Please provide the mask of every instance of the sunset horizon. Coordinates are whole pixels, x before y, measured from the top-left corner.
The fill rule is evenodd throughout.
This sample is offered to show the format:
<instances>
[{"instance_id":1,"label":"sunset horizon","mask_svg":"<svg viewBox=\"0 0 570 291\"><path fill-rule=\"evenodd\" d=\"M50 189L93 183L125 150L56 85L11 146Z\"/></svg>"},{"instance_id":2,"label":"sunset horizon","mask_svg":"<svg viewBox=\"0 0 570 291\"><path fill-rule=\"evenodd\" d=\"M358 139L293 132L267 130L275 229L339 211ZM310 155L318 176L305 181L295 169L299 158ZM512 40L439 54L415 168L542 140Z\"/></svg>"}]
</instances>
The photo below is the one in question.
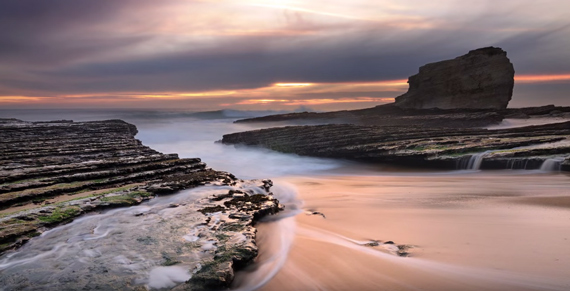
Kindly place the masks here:
<instances>
[{"instance_id":1,"label":"sunset horizon","mask_svg":"<svg viewBox=\"0 0 570 291\"><path fill-rule=\"evenodd\" d=\"M0 53L0 108L182 108L189 110L211 110L224 109L249 110L260 109L291 110L299 106L306 106L320 111L364 108L389 103L407 90L407 78L416 73L418 66L459 56L478 48L492 46L503 48L515 66L516 82L511 107L528 107L546 103L569 107L567 92L570 87L570 57L565 49L570 25L564 14L566 2L554 1L538 4L532 1L477 2L468 11L457 1L445 0L419 4L412 1L377 1L361 0L348 4L342 1L264 1L162 1L160 5L153 1L100 1L95 5L65 0L52 1L48 4L39 1L23 0L0 3L0 14L7 28L0 37L4 45ZM311 84L306 86L280 86L276 84Z\"/></svg>"}]
</instances>

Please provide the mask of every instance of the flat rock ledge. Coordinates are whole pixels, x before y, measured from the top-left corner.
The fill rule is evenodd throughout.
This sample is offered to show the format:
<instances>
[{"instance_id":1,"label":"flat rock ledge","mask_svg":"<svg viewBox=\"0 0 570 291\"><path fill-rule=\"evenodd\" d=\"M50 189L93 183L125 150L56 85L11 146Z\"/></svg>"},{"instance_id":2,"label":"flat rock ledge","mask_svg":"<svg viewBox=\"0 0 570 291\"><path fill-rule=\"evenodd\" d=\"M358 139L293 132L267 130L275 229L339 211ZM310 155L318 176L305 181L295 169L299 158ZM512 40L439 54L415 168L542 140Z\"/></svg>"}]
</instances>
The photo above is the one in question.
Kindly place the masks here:
<instances>
[{"instance_id":1,"label":"flat rock ledge","mask_svg":"<svg viewBox=\"0 0 570 291\"><path fill-rule=\"evenodd\" d=\"M509 108L500 110L490 109L421 109L401 108L392 103L369 108L354 110L348 110L329 112L307 112L272 115L261 117L238 120L234 123L276 123L281 126L286 125L345 124L384 126L408 126L428 128L440 127L453 128L463 128L484 127L497 124L506 119L551 118L561 118L570 119L570 107L564 107L551 105L523 108Z\"/></svg>"},{"instance_id":2,"label":"flat rock ledge","mask_svg":"<svg viewBox=\"0 0 570 291\"><path fill-rule=\"evenodd\" d=\"M355 160L366 162L396 164L405 166L450 169L539 169L548 161L552 161L552 167L565 171L570 171L570 121L554 124L497 130L492 130L473 128L462 129L409 127L401 126L390 127L386 126L366 126L347 124L337 124L306 126L292 126L264 129L223 135L222 143L262 147L285 153L292 153L309 156Z\"/></svg>"},{"instance_id":3,"label":"flat rock ledge","mask_svg":"<svg viewBox=\"0 0 570 291\"><path fill-rule=\"evenodd\" d=\"M257 255L254 223L263 217L278 212L282 207L270 192L271 181L243 181L228 173L210 169L197 158L181 159L175 154L163 154L143 145L134 137L137 132L136 126L120 120L85 122L59 121L51 122L26 122L14 119L0 119L0 254L16 249L32 238L56 226L67 223L84 213L116 207L132 206L153 198L157 195L173 194L180 190L205 185L230 186L233 190L196 201L192 209L201 212L203 217L196 230L196 243L202 242L215 246L209 251L210 256L195 268L189 283L179 286L177 290L208 290L213 288L222 289L228 287L233 279L234 271L251 263ZM251 184L261 191L251 192Z\"/></svg>"}]
</instances>

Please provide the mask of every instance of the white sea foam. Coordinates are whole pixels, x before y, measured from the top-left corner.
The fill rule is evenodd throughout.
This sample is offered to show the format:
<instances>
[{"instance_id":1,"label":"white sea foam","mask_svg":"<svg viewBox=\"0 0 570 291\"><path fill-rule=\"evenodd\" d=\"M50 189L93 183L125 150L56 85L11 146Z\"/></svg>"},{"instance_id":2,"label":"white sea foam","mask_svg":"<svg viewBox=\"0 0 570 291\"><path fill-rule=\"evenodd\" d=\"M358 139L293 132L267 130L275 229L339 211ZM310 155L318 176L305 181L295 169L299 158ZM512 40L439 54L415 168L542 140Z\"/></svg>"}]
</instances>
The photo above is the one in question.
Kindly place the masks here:
<instances>
[{"instance_id":1,"label":"white sea foam","mask_svg":"<svg viewBox=\"0 0 570 291\"><path fill-rule=\"evenodd\" d=\"M173 287L180 283L184 282L190 279L191 275L188 269L184 267L180 266L170 266L166 267L162 266L160 267L156 267L151 270L149 276L148 283L147 285L151 288L155 289L159 289Z\"/></svg>"},{"instance_id":2,"label":"white sea foam","mask_svg":"<svg viewBox=\"0 0 570 291\"><path fill-rule=\"evenodd\" d=\"M566 118L529 118L527 119L504 119L501 123L487 127L487 129L494 130L513 128L523 127L527 126L542 125L556 123L561 123L570 120Z\"/></svg>"}]
</instances>

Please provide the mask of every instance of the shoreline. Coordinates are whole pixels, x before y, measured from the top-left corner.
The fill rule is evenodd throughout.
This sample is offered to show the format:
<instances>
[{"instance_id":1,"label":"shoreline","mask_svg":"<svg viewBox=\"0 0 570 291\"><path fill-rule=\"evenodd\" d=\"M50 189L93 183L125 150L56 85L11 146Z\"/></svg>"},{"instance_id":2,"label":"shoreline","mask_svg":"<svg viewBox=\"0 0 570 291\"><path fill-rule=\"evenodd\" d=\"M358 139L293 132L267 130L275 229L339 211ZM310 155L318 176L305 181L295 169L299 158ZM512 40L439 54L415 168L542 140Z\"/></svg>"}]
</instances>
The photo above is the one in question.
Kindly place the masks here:
<instances>
[{"instance_id":1,"label":"shoreline","mask_svg":"<svg viewBox=\"0 0 570 291\"><path fill-rule=\"evenodd\" d=\"M539 202L526 206L518 201L542 196L539 185L524 181L529 175L506 175L493 178L487 174L462 176L461 182L451 183L450 177L392 176L367 176L291 177L275 179L277 184L284 182L297 184L300 199L304 200L304 209L317 210L327 216L300 214L295 217L297 228L287 262L275 277L260 290L273 290L278 287L288 289L317 289L344 290L349 287L364 290L404 290L418 288L425 290L459 289L464 290L541 290L546 289L563 290L570 285L565 272L570 266L570 259L564 250L570 235L567 208L545 207ZM412 245L409 257L399 257L379 247L370 247L357 244L371 239ZM552 189L569 187L566 176L538 175L533 176L558 184L550 185ZM477 190L478 181L490 179L490 185ZM518 182L515 193L506 186L514 181ZM473 192L456 195L466 187L473 187ZM409 193L414 186L425 189ZM496 188L495 194L484 192L490 188ZM260 228L262 234L268 230ZM547 247L542 242L549 242Z\"/></svg>"}]
</instances>

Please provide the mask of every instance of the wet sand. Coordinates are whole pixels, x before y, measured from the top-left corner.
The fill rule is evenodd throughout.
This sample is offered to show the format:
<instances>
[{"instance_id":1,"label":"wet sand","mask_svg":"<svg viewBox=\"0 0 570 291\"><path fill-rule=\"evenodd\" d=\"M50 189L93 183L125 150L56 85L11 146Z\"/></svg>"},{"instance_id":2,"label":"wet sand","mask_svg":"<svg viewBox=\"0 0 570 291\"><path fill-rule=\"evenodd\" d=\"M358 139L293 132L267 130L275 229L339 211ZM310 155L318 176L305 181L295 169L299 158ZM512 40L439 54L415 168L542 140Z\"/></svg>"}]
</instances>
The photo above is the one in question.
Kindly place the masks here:
<instances>
[{"instance_id":1,"label":"wet sand","mask_svg":"<svg viewBox=\"0 0 570 291\"><path fill-rule=\"evenodd\" d=\"M570 207L570 178L564 174L529 173L529 171L500 171L472 173L459 172L426 174L365 175L353 176L348 175L276 178L277 183L291 184L304 202L303 208L321 212L326 216L301 214L293 218L295 226L292 232L292 245L283 266L261 290L540 290L566 290L570 288ZM397 244L413 245L409 257L399 257L382 246L372 247L360 245L370 240L393 241ZM273 224L261 224L259 235L260 247L276 250L275 234L279 228Z\"/></svg>"},{"instance_id":2,"label":"wet sand","mask_svg":"<svg viewBox=\"0 0 570 291\"><path fill-rule=\"evenodd\" d=\"M552 197L533 197L521 198L518 202L525 204L551 207L555 207L570 208L570 196L554 196Z\"/></svg>"}]
</instances>

